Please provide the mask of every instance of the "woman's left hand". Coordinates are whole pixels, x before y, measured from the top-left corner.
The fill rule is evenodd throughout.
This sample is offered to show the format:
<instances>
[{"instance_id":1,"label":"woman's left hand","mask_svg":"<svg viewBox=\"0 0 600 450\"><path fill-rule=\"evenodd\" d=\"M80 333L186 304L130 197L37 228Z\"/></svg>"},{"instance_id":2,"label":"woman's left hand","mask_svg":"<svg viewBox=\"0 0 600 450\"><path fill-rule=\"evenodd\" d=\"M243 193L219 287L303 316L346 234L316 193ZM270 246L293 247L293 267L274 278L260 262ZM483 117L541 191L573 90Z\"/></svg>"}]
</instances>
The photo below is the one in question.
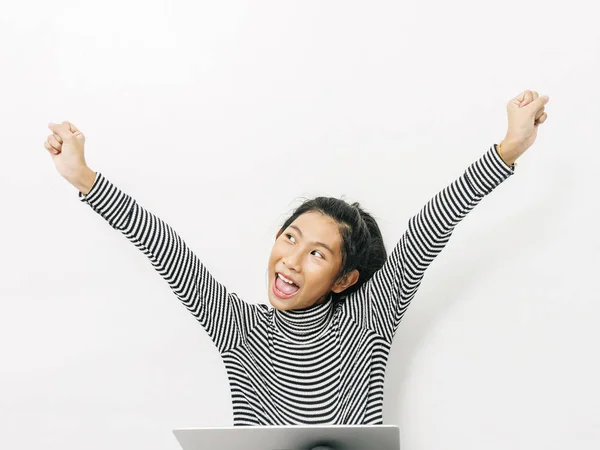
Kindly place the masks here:
<instances>
[{"instance_id":1,"label":"woman's left hand","mask_svg":"<svg viewBox=\"0 0 600 450\"><path fill-rule=\"evenodd\" d=\"M549 100L548 96L539 97L539 94L535 91L526 90L513 99L511 99L507 105L508 121L508 130L502 144L502 152L505 159L513 162L525 152L528 148L532 146L537 137L538 126L546 121L547 115L545 112L545 106Z\"/></svg>"}]
</instances>

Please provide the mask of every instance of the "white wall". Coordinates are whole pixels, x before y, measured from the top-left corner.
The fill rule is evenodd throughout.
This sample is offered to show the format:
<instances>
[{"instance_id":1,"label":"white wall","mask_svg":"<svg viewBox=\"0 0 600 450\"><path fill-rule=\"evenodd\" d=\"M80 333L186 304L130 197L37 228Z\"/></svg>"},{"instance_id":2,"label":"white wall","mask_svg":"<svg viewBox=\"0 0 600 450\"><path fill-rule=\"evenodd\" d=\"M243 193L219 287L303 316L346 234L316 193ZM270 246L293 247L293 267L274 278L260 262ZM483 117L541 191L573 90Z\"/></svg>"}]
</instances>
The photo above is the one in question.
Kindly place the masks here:
<instances>
[{"instance_id":1,"label":"white wall","mask_svg":"<svg viewBox=\"0 0 600 450\"><path fill-rule=\"evenodd\" d=\"M592 2L439 2L277 1L263 2L121 1L87 2L38 0L5 5L0 18L2 157L0 161L1 239L0 282L0 448L60 450L121 448L178 449L172 427L230 426L232 415L226 371L207 335L138 250L77 197L77 191L58 175L44 146L48 122L71 121L85 133L87 163L173 227L219 280L251 302L266 302L266 267L274 233L303 196L330 195L358 201L378 218L389 251L404 232L409 218L506 134L506 102L528 88L551 97L537 141L520 160L516 174L490 194L458 225L448 245L429 269L396 337L386 377L384 422L400 425L403 450L597 449L600 443L599 297L596 286L600 244L597 229L600 164L596 132L599 118L600 34Z\"/></svg>"}]
</instances>

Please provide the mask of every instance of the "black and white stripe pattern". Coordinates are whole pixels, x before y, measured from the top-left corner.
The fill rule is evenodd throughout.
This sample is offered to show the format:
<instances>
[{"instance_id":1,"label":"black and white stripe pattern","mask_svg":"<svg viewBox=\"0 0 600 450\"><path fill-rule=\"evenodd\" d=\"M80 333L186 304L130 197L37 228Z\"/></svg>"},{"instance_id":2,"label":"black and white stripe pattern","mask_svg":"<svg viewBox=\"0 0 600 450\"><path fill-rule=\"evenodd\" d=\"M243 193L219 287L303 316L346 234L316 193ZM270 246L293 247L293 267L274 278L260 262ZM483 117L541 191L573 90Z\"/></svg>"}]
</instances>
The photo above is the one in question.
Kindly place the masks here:
<instances>
[{"instance_id":1,"label":"black and white stripe pattern","mask_svg":"<svg viewBox=\"0 0 600 450\"><path fill-rule=\"evenodd\" d=\"M408 227L381 269L358 291L335 303L330 299L323 304L299 311L278 311L267 305L247 303L214 279L200 261L170 226L142 207L98 172L92 190L85 196L79 193L80 200L87 203L114 228L120 231L144 253L175 294L205 329L221 354L227 370L232 396L234 425L359 424L383 424L382 414L385 370L392 341L398 326L423 277L425 270L446 245L455 226L492 190L514 173L514 168L506 165L493 145L480 159L467 168L464 174L432 198L408 223Z\"/></svg>"}]
</instances>

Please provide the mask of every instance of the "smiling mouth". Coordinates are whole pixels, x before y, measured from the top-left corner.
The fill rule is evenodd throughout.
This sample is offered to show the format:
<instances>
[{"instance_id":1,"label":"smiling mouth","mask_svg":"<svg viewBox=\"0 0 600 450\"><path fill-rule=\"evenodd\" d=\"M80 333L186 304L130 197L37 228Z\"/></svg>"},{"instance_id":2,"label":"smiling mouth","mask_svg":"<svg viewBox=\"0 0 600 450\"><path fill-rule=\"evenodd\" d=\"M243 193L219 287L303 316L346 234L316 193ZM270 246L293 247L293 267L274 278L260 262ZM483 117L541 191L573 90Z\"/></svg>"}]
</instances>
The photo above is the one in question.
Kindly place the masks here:
<instances>
[{"instance_id":1,"label":"smiling mouth","mask_svg":"<svg viewBox=\"0 0 600 450\"><path fill-rule=\"evenodd\" d=\"M275 295L280 299L288 299L296 295L300 288L299 286L290 284L285 281L281 278L279 273L276 272L272 290Z\"/></svg>"}]
</instances>

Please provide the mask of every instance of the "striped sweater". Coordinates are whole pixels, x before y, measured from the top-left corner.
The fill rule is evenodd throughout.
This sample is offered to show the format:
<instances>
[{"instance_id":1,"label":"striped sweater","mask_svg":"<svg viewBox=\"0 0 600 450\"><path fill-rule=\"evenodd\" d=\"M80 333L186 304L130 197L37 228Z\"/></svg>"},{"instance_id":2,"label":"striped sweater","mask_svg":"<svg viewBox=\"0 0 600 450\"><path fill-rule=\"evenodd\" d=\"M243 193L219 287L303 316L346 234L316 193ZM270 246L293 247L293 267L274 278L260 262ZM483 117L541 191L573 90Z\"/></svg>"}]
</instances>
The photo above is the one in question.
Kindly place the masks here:
<instances>
[{"instance_id":1,"label":"striped sweater","mask_svg":"<svg viewBox=\"0 0 600 450\"><path fill-rule=\"evenodd\" d=\"M432 198L408 223L408 227L380 270L357 291L340 300L326 302L303 310L281 311L267 305L246 302L212 277L203 264L171 227L120 190L99 172L91 189L86 196L79 192L79 197L145 254L176 296L204 328L217 348L225 365L231 390L234 425L369 424L383 424L382 416L385 369L393 338L401 320L421 283L425 270L446 245L456 225L493 189L514 173L514 166L509 166L500 158L495 143L481 158L468 167L462 175Z\"/></svg>"}]
</instances>

